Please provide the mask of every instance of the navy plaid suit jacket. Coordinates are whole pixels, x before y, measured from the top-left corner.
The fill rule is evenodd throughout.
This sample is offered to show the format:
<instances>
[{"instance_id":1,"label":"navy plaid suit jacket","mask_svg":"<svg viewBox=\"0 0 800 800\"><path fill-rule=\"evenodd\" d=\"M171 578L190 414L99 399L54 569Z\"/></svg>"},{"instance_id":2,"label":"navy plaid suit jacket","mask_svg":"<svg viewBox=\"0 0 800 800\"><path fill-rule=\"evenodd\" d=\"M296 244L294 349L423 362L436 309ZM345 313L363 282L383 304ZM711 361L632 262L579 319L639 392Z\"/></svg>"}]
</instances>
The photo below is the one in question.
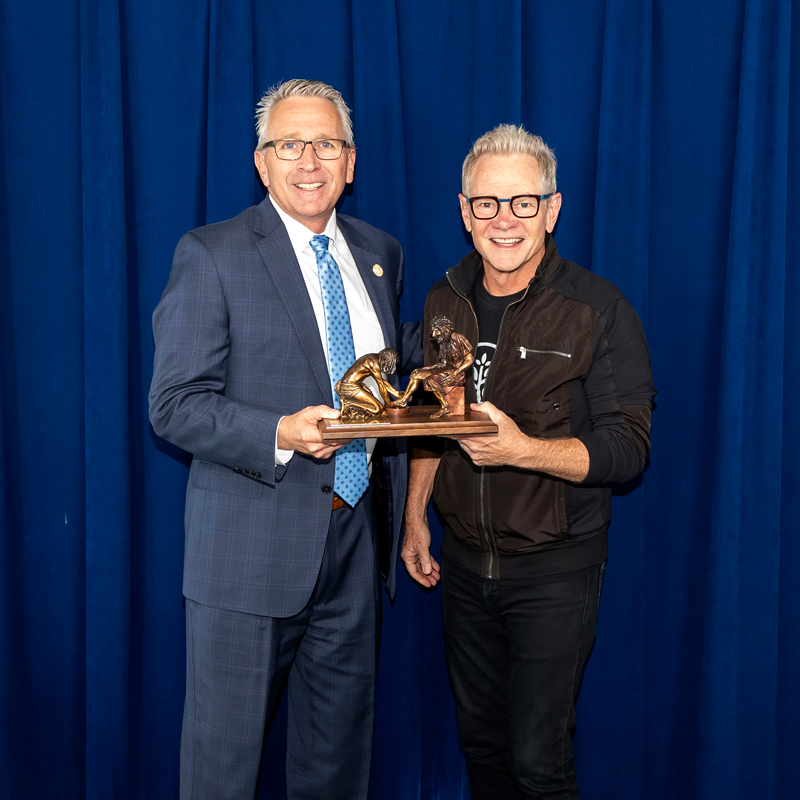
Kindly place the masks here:
<instances>
[{"instance_id":1,"label":"navy plaid suit jacket","mask_svg":"<svg viewBox=\"0 0 800 800\"><path fill-rule=\"evenodd\" d=\"M150 397L150 419L157 434L193 454L186 502L184 596L206 605L280 618L300 612L311 594L321 562L331 513L331 495L321 489L334 483L334 458L321 462L296 452L287 467L274 466L275 434L280 417L310 405L333 404L329 377L316 319L286 229L268 199L231 219L186 233L176 248L170 279L153 317L156 354ZM339 215L337 223L349 246L380 321L386 344L411 359L411 334L405 344L397 306L403 278L403 250L394 238L363 222ZM390 596L394 594L396 560L407 475L406 440L380 440L373 459L373 473L381 476L386 492L380 508L388 516L377 525L389 539L385 575ZM382 267L381 277L372 270L375 263Z\"/></svg>"}]
</instances>

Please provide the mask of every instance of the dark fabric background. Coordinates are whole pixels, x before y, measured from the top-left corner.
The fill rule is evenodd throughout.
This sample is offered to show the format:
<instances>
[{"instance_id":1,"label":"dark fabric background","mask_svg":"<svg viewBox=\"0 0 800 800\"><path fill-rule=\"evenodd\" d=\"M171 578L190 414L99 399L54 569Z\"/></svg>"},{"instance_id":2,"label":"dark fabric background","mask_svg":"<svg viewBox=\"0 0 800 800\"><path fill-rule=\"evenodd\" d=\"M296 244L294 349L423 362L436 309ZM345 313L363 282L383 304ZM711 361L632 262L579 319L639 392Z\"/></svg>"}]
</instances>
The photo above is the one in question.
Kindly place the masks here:
<instances>
[{"instance_id":1,"label":"dark fabric background","mask_svg":"<svg viewBox=\"0 0 800 800\"><path fill-rule=\"evenodd\" d=\"M312 76L337 86L355 110L358 174L343 209L395 234L407 249L405 319L418 319L428 286L468 250L457 207L461 162L474 138L499 122L521 122L555 147L564 202L556 237L562 254L615 281L635 305L647 329L657 387L651 462L642 479L617 491L598 637L579 705L577 747L582 796L589 800L786 798L797 795L800 631L797 463L800 324L793 309L800 300L800 3L789 0L491 0L308 0L302 4L246 0L2 0L0 58L0 456L0 796L3 800L175 798L183 694L182 517L188 457L155 437L145 415L153 352L150 317L167 280L174 244L191 227L231 216L262 197L252 163L254 103L265 88L281 79ZM468 798L443 658L439 596L424 594L401 573L395 607L386 603L372 797L403 800ZM260 798L283 796L282 712L266 752Z\"/></svg>"}]
</instances>

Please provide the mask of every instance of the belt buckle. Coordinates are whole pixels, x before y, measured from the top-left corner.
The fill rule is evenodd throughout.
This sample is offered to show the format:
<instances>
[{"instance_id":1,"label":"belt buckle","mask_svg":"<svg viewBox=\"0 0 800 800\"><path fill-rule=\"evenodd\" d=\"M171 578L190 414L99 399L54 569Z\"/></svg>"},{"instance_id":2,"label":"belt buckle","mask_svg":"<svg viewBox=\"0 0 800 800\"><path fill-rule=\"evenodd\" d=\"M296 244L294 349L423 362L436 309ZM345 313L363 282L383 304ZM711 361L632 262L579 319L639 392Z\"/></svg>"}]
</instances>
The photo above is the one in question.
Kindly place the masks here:
<instances>
[{"instance_id":1,"label":"belt buckle","mask_svg":"<svg viewBox=\"0 0 800 800\"><path fill-rule=\"evenodd\" d=\"M346 505L344 500L336 494L334 492L332 503L332 512L339 509Z\"/></svg>"}]
</instances>

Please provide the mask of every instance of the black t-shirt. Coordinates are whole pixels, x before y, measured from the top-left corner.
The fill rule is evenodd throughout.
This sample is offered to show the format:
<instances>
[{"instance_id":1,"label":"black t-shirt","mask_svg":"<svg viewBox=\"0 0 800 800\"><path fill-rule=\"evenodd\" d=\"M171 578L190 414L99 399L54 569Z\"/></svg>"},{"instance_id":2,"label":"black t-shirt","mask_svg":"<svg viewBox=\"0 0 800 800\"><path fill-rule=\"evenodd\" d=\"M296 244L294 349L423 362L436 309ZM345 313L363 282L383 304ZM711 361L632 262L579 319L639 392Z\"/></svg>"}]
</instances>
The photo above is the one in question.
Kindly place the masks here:
<instances>
[{"instance_id":1,"label":"black t-shirt","mask_svg":"<svg viewBox=\"0 0 800 800\"><path fill-rule=\"evenodd\" d=\"M474 350L473 378L478 402L482 402L484 398L483 392L493 357L495 352L503 317L508 306L522 298L526 290L504 296L495 296L490 294L483 285L483 271L481 271L473 288L473 302L478 324L479 340Z\"/></svg>"}]
</instances>

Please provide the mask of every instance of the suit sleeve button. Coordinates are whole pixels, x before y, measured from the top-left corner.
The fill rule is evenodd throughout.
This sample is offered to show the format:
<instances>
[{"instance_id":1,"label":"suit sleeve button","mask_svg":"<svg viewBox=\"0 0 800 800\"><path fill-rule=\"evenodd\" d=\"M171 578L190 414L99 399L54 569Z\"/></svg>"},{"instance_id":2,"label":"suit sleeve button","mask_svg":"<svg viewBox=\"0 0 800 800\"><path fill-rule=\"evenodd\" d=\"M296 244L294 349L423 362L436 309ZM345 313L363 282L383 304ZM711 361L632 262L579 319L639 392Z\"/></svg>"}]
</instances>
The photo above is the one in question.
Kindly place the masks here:
<instances>
[{"instance_id":1,"label":"suit sleeve button","mask_svg":"<svg viewBox=\"0 0 800 800\"><path fill-rule=\"evenodd\" d=\"M325 485L322 485L321 489L324 494L330 494L332 491L332 486L328 484L323 484Z\"/></svg>"}]
</instances>

